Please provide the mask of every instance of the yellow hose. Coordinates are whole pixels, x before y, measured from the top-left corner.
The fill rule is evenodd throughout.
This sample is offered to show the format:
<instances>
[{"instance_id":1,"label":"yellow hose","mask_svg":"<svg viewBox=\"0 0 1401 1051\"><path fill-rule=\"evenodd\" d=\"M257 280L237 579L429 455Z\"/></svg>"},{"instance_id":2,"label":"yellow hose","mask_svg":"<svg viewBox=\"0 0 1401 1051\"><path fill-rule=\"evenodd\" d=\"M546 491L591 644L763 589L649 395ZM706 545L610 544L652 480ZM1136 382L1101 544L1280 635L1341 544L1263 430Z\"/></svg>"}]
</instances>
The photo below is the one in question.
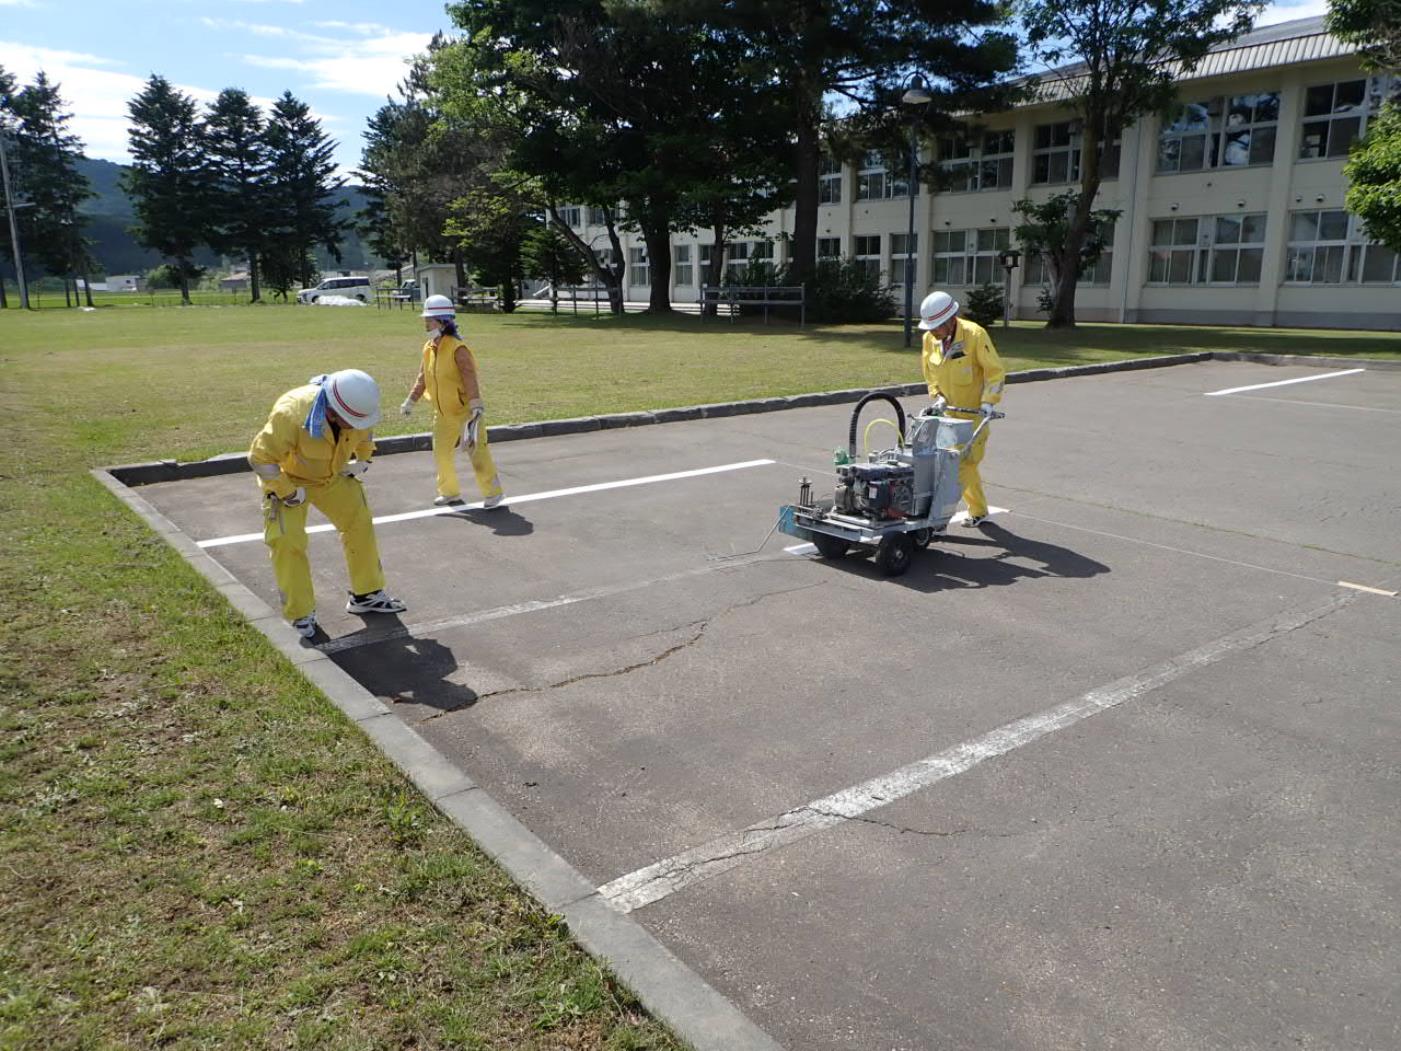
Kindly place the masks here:
<instances>
[{"instance_id":1,"label":"yellow hose","mask_svg":"<svg viewBox=\"0 0 1401 1051\"><path fill-rule=\"evenodd\" d=\"M899 430L898 426L894 421L887 418L878 418L870 421L867 425L863 433L863 455L869 455L869 433L872 428L878 424L886 424L896 430L899 443L903 446L903 435Z\"/></svg>"}]
</instances>

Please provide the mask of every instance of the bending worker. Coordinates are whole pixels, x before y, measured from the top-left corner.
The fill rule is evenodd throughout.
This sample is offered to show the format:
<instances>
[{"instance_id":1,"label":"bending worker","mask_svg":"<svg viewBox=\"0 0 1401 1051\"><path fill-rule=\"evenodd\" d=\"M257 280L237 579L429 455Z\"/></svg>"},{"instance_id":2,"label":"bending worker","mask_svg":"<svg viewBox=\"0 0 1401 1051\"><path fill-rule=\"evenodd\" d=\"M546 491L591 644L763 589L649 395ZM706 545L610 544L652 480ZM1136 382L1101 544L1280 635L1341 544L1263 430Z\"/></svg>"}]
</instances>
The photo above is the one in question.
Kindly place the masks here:
<instances>
[{"instance_id":1,"label":"bending worker","mask_svg":"<svg viewBox=\"0 0 1401 1051\"><path fill-rule=\"evenodd\" d=\"M263 429L254 438L248 458L264 494L265 536L283 603L283 614L303 637L312 638L317 630L313 585L307 553L307 504L316 505L340 533L352 591L345 610L350 613L402 613L406 606L383 591L384 580L371 513L359 477L368 467L374 448L371 430L380 417L380 394L376 382L363 371L348 369L317 377L279 397Z\"/></svg>"},{"instance_id":2,"label":"bending worker","mask_svg":"<svg viewBox=\"0 0 1401 1051\"><path fill-rule=\"evenodd\" d=\"M425 329L430 335L422 350L422 361L414 386L401 407L401 413L408 417L417 401L426 394L434 408L432 443L436 468L437 506L462 504L460 483L454 461L455 451L465 442L485 509L493 508L502 503L503 491L488 447L483 405L474 354L457 333L454 304L447 296L433 295L426 298L422 315Z\"/></svg>"},{"instance_id":3,"label":"bending worker","mask_svg":"<svg viewBox=\"0 0 1401 1051\"><path fill-rule=\"evenodd\" d=\"M979 324L958 317L959 305L946 291L935 291L921 302L919 328L923 330L922 370L936 411L943 412L947 406L977 411L950 412L955 418L991 417L1003 394L1005 370L987 332ZM978 468L986 449L989 428L985 426L977 441L960 459L959 478L968 512L964 526L978 527L989 514Z\"/></svg>"}]
</instances>

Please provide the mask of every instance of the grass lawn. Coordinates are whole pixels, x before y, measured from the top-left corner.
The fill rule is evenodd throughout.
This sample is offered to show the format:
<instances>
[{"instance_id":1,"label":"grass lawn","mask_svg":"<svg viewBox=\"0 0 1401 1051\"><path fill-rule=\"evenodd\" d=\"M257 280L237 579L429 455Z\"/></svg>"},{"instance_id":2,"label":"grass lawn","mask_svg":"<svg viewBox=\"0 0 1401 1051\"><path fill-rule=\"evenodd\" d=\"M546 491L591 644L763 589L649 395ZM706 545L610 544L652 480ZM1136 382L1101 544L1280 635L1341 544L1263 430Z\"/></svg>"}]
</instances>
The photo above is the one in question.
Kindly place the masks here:
<instances>
[{"instance_id":1,"label":"grass lawn","mask_svg":"<svg viewBox=\"0 0 1401 1051\"><path fill-rule=\"evenodd\" d=\"M669 1049L678 1046L540 910L444 820L194 572L85 473L91 466L168 457L192 458L245 448L276 396L317 372L354 365L372 372L396 406L416 372L422 327L411 312L273 306L0 314L0 403L8 437L0 480L0 879L0 1048L177 1047L391 1047ZM465 317L466 336L479 353L490 420L508 422L911 381L920 372L896 325L798 329L777 324L527 315ZM1069 334L1018 326L994 334L1011 368L1203 349L1260 350L1401 358L1401 335L1093 326ZM426 428L423 410L412 421L387 416L385 433Z\"/></svg>"}]
</instances>

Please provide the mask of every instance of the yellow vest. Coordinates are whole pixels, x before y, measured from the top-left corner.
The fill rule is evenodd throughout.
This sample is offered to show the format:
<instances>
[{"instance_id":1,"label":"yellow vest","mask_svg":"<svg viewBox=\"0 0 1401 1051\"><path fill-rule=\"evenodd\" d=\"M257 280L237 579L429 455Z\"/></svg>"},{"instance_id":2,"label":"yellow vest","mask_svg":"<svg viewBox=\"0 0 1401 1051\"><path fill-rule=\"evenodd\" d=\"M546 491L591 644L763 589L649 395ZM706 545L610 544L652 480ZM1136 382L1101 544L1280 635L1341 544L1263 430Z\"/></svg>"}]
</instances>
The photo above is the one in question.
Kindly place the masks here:
<instances>
[{"instance_id":1,"label":"yellow vest","mask_svg":"<svg viewBox=\"0 0 1401 1051\"><path fill-rule=\"evenodd\" d=\"M456 363L456 352L459 347L466 351L470 367L471 379L475 381L476 365L474 355L464 342L451 336L444 335L436 341L429 339L424 345L422 362L426 396L440 412L446 415L466 415L469 410L469 401L480 398L479 390L470 389Z\"/></svg>"},{"instance_id":2,"label":"yellow vest","mask_svg":"<svg viewBox=\"0 0 1401 1051\"><path fill-rule=\"evenodd\" d=\"M950 406L971 409L975 415L983 402L995 404L1001 399L1006 371L987 332L975 323L958 317L952 340L946 352L941 341L931 332L925 332L923 339L922 368L931 398L942 395Z\"/></svg>"}]
</instances>

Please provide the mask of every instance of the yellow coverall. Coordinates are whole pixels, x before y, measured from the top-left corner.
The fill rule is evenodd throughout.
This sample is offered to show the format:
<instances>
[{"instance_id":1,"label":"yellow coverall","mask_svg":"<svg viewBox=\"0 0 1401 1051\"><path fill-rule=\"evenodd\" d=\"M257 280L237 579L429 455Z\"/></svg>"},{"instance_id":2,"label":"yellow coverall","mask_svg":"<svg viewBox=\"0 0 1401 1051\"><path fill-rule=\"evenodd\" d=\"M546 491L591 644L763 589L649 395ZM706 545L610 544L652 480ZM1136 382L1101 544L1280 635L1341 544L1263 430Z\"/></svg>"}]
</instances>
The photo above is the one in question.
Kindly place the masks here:
<instances>
[{"instance_id":1,"label":"yellow coverall","mask_svg":"<svg viewBox=\"0 0 1401 1051\"><path fill-rule=\"evenodd\" d=\"M415 401L425 395L434 405L434 421L432 438L438 496L453 499L461 496L461 487L454 461L455 451L464 441L464 431L473 410L483 407L474 355L462 340L446 334L425 341L420 371L410 396ZM484 499L500 495L503 491L488 445L486 426L481 423L476 444L469 448L469 456L479 489Z\"/></svg>"},{"instance_id":2,"label":"yellow coverall","mask_svg":"<svg viewBox=\"0 0 1401 1051\"><path fill-rule=\"evenodd\" d=\"M337 436L328 420L318 438L308 433L304 425L320 387L311 384L291 390L277 400L266 424L254 439L248 455L251 464L280 466L282 473L275 478L258 478L264 495L265 536L287 619L296 620L311 614L316 606L307 548L306 522L309 505L316 505L340 533L352 593L365 594L383 589L384 579L370 510L360 481L340 473L352 457L367 462L375 451L371 431L342 428ZM284 507L280 499L293 494L298 487L305 489L307 499L294 507Z\"/></svg>"},{"instance_id":3,"label":"yellow coverall","mask_svg":"<svg viewBox=\"0 0 1401 1051\"><path fill-rule=\"evenodd\" d=\"M956 317L956 329L947 340L941 341L930 330L923 333L922 368L931 399L942 395L949 405L978 410L983 403L998 404L1004 389L1005 369L987 332L979 324ZM960 459L959 479L970 517L984 517L988 510L978 467L984 456L989 430L985 427L969 452ZM954 417L978 419L977 411L970 413L951 413Z\"/></svg>"}]
</instances>

